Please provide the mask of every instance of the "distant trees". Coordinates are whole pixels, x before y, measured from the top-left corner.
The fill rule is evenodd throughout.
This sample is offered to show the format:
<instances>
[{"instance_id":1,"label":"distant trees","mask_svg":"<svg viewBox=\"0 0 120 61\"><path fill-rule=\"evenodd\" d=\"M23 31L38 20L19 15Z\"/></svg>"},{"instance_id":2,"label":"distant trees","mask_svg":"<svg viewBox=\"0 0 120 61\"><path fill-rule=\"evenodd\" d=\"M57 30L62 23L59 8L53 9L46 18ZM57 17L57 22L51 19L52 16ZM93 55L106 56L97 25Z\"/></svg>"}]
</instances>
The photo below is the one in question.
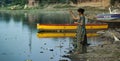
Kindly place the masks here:
<instances>
[{"instance_id":1,"label":"distant trees","mask_svg":"<svg viewBox=\"0 0 120 61\"><path fill-rule=\"evenodd\" d=\"M4 5L4 6L11 3L11 0L1 0L0 3L0 5Z\"/></svg>"},{"instance_id":2,"label":"distant trees","mask_svg":"<svg viewBox=\"0 0 120 61\"><path fill-rule=\"evenodd\" d=\"M29 1L26 0L12 0L12 2L10 2L14 5L19 5L17 4L22 5L28 4L26 3Z\"/></svg>"},{"instance_id":3,"label":"distant trees","mask_svg":"<svg viewBox=\"0 0 120 61\"><path fill-rule=\"evenodd\" d=\"M27 0L2 0L0 1L1 5L7 5L9 4L14 5L18 5L16 4L22 5L27 4Z\"/></svg>"},{"instance_id":4,"label":"distant trees","mask_svg":"<svg viewBox=\"0 0 120 61\"><path fill-rule=\"evenodd\" d=\"M70 3L70 1L76 4L80 2L87 1L95 1L93 0L33 0L36 1L40 4L42 3L43 4L49 4L62 3L68 3L66 4ZM12 5L24 5L30 3L28 2L32 0L0 0L0 5L4 5L5 6L9 4ZM109 2L113 5L115 4L117 3L115 2L120 3L120 0L111 0L111 2ZM103 1L101 0L94 0L97 1Z\"/></svg>"},{"instance_id":5,"label":"distant trees","mask_svg":"<svg viewBox=\"0 0 120 61\"><path fill-rule=\"evenodd\" d=\"M55 3L69 3L70 0L37 0L41 3L50 3L48 4Z\"/></svg>"},{"instance_id":6,"label":"distant trees","mask_svg":"<svg viewBox=\"0 0 120 61\"><path fill-rule=\"evenodd\" d=\"M30 0L0 0L0 4L3 5L11 4L12 5L19 5L17 4L22 5L28 4L29 1L32 1ZM75 1L73 0L34 0L37 1L40 3L50 4L53 3L51 4L56 3L69 3L71 1Z\"/></svg>"}]
</instances>

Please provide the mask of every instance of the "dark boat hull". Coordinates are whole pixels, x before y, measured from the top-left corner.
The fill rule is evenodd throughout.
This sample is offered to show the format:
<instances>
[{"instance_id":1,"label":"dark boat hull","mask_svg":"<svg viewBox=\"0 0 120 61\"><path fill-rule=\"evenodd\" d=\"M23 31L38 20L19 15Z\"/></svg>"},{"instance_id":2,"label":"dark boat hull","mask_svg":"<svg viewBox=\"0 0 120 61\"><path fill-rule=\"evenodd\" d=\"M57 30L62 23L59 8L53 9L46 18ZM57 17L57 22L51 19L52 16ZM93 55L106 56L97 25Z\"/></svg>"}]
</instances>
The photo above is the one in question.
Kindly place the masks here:
<instances>
[{"instance_id":1,"label":"dark boat hull","mask_svg":"<svg viewBox=\"0 0 120 61\"><path fill-rule=\"evenodd\" d=\"M120 19L120 14L100 14L96 16L97 20L109 20Z\"/></svg>"}]
</instances>

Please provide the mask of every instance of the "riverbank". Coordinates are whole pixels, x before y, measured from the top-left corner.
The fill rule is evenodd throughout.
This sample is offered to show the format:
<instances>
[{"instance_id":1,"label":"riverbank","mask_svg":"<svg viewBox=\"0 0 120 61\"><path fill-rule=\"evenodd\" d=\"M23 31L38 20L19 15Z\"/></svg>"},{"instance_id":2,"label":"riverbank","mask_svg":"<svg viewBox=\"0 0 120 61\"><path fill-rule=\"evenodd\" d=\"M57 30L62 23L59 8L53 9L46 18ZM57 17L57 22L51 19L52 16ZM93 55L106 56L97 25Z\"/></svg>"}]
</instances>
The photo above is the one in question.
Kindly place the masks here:
<instances>
[{"instance_id":1,"label":"riverbank","mask_svg":"<svg viewBox=\"0 0 120 61\"><path fill-rule=\"evenodd\" d=\"M120 46L119 48L120 45L118 44L109 44L102 46L88 47L89 49L88 48L88 53L84 54L72 54L71 58L72 57L71 59L79 59L79 61L120 61Z\"/></svg>"},{"instance_id":2,"label":"riverbank","mask_svg":"<svg viewBox=\"0 0 120 61\"><path fill-rule=\"evenodd\" d=\"M0 12L9 12L9 13L16 12L17 13L17 12L21 12L22 13L23 12L24 13L24 12L37 13L42 11L69 11L70 10L76 11L77 9L81 7L81 8L84 8L86 11L93 11L93 12L96 12L97 11L97 12L106 12L108 9L105 9L106 8L100 7L99 5L98 7L94 7L94 6L82 6L86 4L82 4L82 5L71 5L71 4L50 4L49 6L48 4L45 5L44 6L39 6L34 8L26 8L26 9L22 8L20 9L21 6L16 5L14 9L12 9L10 7L12 7L11 5L10 7L3 7L3 8L0 8ZM90 14L91 12L89 12ZM14 6L13 6L14 7Z\"/></svg>"},{"instance_id":3,"label":"riverbank","mask_svg":"<svg viewBox=\"0 0 120 61\"><path fill-rule=\"evenodd\" d=\"M80 7L60 7L62 6L55 8L51 7L53 6L49 6L43 9L38 8L40 9L24 9L14 10L6 9L2 9L1 8L0 13L2 13L15 14L13 15L18 14L29 14L38 15L42 13L44 14L45 13L52 13L50 14L58 13L63 14L61 13L65 14L69 14L69 10L71 10L75 13L76 13L77 16L77 9ZM94 17L98 14L108 12L107 9L100 9L93 7L81 7L84 8L86 10L85 14L88 18L93 19L94 19Z\"/></svg>"},{"instance_id":4,"label":"riverbank","mask_svg":"<svg viewBox=\"0 0 120 61\"><path fill-rule=\"evenodd\" d=\"M116 29L112 30L114 29L110 29L103 32L106 32L99 37L97 38L100 39L102 42L103 40L103 43L99 45L95 46L88 46L87 50L88 48L87 53L83 54L76 54L74 51L70 56L70 57L72 60L73 61L120 61L120 39L119 41L115 41L117 40L111 35L114 34L116 38L117 37L119 40L120 38L119 34L120 36L120 31L118 29L114 30Z\"/></svg>"}]
</instances>

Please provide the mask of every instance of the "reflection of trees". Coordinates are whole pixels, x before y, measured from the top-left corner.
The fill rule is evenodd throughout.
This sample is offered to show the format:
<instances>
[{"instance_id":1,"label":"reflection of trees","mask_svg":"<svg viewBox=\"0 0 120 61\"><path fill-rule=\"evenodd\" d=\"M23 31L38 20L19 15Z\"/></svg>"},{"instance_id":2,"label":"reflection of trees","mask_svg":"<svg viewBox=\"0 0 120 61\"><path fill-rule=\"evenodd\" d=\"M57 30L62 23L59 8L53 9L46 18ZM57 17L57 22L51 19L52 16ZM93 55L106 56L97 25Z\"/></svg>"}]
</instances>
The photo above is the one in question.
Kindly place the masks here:
<instances>
[{"instance_id":1,"label":"reflection of trees","mask_svg":"<svg viewBox=\"0 0 120 61\"><path fill-rule=\"evenodd\" d=\"M7 13L0 13L0 19L6 21L4 22L9 23L10 19L11 19L11 15Z\"/></svg>"},{"instance_id":2,"label":"reflection of trees","mask_svg":"<svg viewBox=\"0 0 120 61\"><path fill-rule=\"evenodd\" d=\"M15 23L16 22L21 22L24 18L23 14L12 14L11 16Z\"/></svg>"},{"instance_id":3,"label":"reflection of trees","mask_svg":"<svg viewBox=\"0 0 120 61\"><path fill-rule=\"evenodd\" d=\"M5 21L3 22L9 23L10 21L14 21L16 24L21 22L23 27L28 27L31 31L31 29L35 30L36 29L36 25L37 21L36 22L38 15L33 14L35 15L32 14L27 14L26 16L22 13L16 14L18 13L0 13L0 21Z\"/></svg>"},{"instance_id":4,"label":"reflection of trees","mask_svg":"<svg viewBox=\"0 0 120 61\"><path fill-rule=\"evenodd\" d=\"M36 29L35 19L33 15L28 14L27 13L25 17L25 14L21 13L23 14L12 14L11 16L14 22L19 23L17 22L22 22L22 26L24 27L28 27L31 31L31 29Z\"/></svg>"},{"instance_id":5,"label":"reflection of trees","mask_svg":"<svg viewBox=\"0 0 120 61\"><path fill-rule=\"evenodd\" d=\"M45 13L39 13L35 14L31 13L18 13L20 14L16 13L0 13L0 19L1 19L7 22L8 23L12 20L17 23L22 22L23 27L27 27L26 26L30 29L36 30L34 29L36 29L36 25L37 23L48 24L66 24L70 23L70 21L69 14L62 12L49 12Z\"/></svg>"},{"instance_id":6,"label":"reflection of trees","mask_svg":"<svg viewBox=\"0 0 120 61\"><path fill-rule=\"evenodd\" d=\"M25 13L25 16L23 20L23 26L28 26L31 31L32 28L32 30L36 29L36 24L38 19L38 15L36 14Z\"/></svg>"},{"instance_id":7,"label":"reflection of trees","mask_svg":"<svg viewBox=\"0 0 120 61\"><path fill-rule=\"evenodd\" d=\"M37 22L44 24L65 24L70 23L69 19L70 21L69 16L70 15L63 13L43 13L45 14L40 14L39 19L39 21Z\"/></svg>"}]
</instances>

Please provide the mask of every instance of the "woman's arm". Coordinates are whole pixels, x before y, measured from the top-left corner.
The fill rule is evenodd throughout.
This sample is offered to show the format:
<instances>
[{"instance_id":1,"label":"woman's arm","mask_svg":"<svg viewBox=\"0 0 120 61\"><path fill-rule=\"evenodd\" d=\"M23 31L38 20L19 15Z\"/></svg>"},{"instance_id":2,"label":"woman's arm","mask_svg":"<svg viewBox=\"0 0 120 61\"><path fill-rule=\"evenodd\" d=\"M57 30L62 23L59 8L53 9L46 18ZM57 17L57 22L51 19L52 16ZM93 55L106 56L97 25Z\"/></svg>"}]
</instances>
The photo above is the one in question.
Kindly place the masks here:
<instances>
[{"instance_id":1,"label":"woman's arm","mask_svg":"<svg viewBox=\"0 0 120 61\"><path fill-rule=\"evenodd\" d=\"M74 24L78 24L82 25L82 23L74 22Z\"/></svg>"},{"instance_id":2,"label":"woman's arm","mask_svg":"<svg viewBox=\"0 0 120 61\"><path fill-rule=\"evenodd\" d=\"M70 13L73 19L75 20L79 20L79 18L75 16L73 12L70 10Z\"/></svg>"}]
</instances>

